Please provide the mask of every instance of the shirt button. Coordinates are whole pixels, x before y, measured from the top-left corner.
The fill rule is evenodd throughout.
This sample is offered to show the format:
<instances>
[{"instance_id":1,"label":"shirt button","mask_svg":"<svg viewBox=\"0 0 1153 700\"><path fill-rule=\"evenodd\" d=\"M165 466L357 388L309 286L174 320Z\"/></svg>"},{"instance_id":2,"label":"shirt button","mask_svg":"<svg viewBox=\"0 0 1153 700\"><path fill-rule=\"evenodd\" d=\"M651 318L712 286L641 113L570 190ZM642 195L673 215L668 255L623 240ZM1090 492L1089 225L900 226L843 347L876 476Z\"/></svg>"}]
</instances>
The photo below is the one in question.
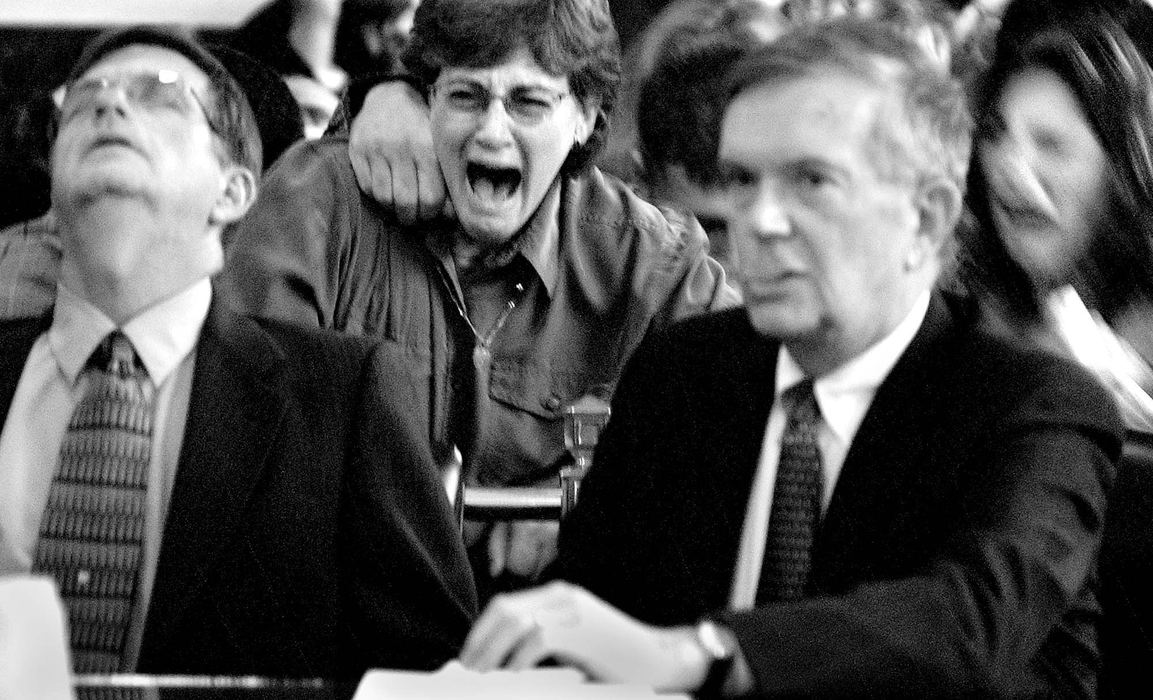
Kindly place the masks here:
<instances>
[{"instance_id":1,"label":"shirt button","mask_svg":"<svg viewBox=\"0 0 1153 700\"><path fill-rule=\"evenodd\" d=\"M542 401L542 405L547 409L551 411L555 411L560 407L561 403L560 399L555 396L550 396Z\"/></svg>"}]
</instances>

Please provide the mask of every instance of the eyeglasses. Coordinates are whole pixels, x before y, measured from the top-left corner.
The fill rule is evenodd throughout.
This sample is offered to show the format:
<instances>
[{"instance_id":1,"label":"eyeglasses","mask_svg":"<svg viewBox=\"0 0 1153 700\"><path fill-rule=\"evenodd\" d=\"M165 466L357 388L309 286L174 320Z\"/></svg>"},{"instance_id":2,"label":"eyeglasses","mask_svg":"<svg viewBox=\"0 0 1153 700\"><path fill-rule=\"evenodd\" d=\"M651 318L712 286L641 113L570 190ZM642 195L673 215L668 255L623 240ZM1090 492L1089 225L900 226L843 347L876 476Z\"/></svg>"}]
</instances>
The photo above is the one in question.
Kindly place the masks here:
<instances>
[{"instance_id":1,"label":"eyeglasses","mask_svg":"<svg viewBox=\"0 0 1153 700\"><path fill-rule=\"evenodd\" d=\"M220 134L213 119L200 97L176 70L162 69L154 72L142 72L112 77L87 78L76 81L54 96L59 108L61 121L66 121L94 107L101 94L107 89L115 87L122 89L129 102L153 113L171 111L181 114L188 114L190 107L189 98L199 108L213 132Z\"/></svg>"},{"instance_id":2,"label":"eyeglasses","mask_svg":"<svg viewBox=\"0 0 1153 700\"><path fill-rule=\"evenodd\" d=\"M536 125L549 116L564 98L569 97L571 93L551 90L542 87L528 86L515 87L503 96L495 95L479 84L467 82L450 82L442 84L438 83L432 86L432 95L442 100L448 109L459 114L475 117L485 113L494 99L499 100L503 105L505 111L516 123L526 126Z\"/></svg>"}]
</instances>

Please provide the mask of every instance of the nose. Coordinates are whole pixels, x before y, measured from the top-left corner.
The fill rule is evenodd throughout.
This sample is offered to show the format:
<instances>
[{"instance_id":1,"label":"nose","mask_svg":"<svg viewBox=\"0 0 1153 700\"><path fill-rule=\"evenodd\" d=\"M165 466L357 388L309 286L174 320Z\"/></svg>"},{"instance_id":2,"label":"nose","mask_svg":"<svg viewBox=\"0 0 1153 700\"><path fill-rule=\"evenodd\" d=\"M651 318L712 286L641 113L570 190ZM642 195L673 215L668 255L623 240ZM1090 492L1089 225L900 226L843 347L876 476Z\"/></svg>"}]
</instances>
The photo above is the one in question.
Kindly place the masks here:
<instances>
[{"instance_id":1,"label":"nose","mask_svg":"<svg viewBox=\"0 0 1153 700\"><path fill-rule=\"evenodd\" d=\"M769 239L787 236L791 233L791 226L787 214L780 197L774 186L766 180L762 180L756 187L755 194L748 202L740 214L746 222L751 233L761 239Z\"/></svg>"},{"instance_id":2,"label":"nose","mask_svg":"<svg viewBox=\"0 0 1153 700\"><path fill-rule=\"evenodd\" d=\"M1029 153L1017 143L1008 139L1002 139L984 147L982 161L985 179L989 185L1003 196L1035 202L1043 202L1046 198L1045 188L1039 178Z\"/></svg>"},{"instance_id":3,"label":"nose","mask_svg":"<svg viewBox=\"0 0 1153 700\"><path fill-rule=\"evenodd\" d=\"M124 86L118 83L114 83L105 86L96 92L92 104L93 110L98 117L113 112L121 116L125 115L128 99Z\"/></svg>"},{"instance_id":4,"label":"nose","mask_svg":"<svg viewBox=\"0 0 1153 700\"><path fill-rule=\"evenodd\" d=\"M475 136L480 143L487 146L502 146L511 141L511 131L512 117L506 110L502 100L494 98L490 100L489 104L480 117L480 121Z\"/></svg>"}]
</instances>

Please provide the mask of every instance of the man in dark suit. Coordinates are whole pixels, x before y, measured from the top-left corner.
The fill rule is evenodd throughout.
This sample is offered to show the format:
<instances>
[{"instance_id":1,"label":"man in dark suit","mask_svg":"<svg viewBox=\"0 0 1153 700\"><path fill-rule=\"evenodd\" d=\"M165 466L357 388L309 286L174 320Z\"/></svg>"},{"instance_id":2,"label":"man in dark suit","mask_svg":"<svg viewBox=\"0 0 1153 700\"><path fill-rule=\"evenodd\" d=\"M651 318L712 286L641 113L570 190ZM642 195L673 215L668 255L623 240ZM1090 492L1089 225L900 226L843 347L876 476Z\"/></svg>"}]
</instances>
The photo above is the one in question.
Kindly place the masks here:
<instances>
[{"instance_id":1,"label":"man in dark suit","mask_svg":"<svg viewBox=\"0 0 1153 700\"><path fill-rule=\"evenodd\" d=\"M372 666L432 668L453 656L477 605L469 569L436 469L373 345L366 342L244 317L213 301L211 280L222 264L221 230L244 214L255 196L260 150L254 119L242 93L219 62L182 34L134 28L103 36L87 49L66 85L53 152L52 192L63 251L58 297L51 317L0 324L0 573L40 572L55 575L68 609L76 670L354 678Z\"/></svg>"},{"instance_id":2,"label":"man in dark suit","mask_svg":"<svg viewBox=\"0 0 1153 700\"><path fill-rule=\"evenodd\" d=\"M1122 429L1115 407L1086 373L1070 363L985 333L964 305L933 291L941 250L958 218L969 144L969 124L958 89L903 36L880 25L841 20L787 37L743 60L730 75L733 87L722 129L720 156L733 181L735 258L747 308L687 321L645 344L630 362L579 504L561 530L560 575L569 582L495 600L471 631L461 657L471 668L524 667L548 656L583 668L596 677L711 694L801 697L1093 696L1098 663L1095 559Z\"/></svg>"}]
</instances>

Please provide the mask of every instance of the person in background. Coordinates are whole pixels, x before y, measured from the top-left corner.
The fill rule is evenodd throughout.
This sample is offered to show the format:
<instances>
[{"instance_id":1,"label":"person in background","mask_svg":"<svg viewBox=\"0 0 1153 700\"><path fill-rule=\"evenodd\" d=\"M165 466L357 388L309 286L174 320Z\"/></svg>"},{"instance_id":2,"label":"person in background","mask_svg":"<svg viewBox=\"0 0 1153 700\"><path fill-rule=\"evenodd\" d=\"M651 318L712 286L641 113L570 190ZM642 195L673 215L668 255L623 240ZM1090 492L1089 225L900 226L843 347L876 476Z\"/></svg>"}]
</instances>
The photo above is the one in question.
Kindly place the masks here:
<instances>
[{"instance_id":1,"label":"person in background","mask_svg":"<svg viewBox=\"0 0 1153 700\"><path fill-rule=\"evenodd\" d=\"M756 0L730 0L721 4L702 0L681 0L668 5L651 23L635 44L627 59L620 106L612 125L605 153L598 159L598 165L634 184L641 195L657 203L678 208L694 216L709 235L710 254L727 266L729 250L725 225L726 199L716 161L716 148L724 99L723 84L717 79L741 53L781 35L788 27L784 16L772 4Z\"/></svg>"},{"instance_id":2,"label":"person in background","mask_svg":"<svg viewBox=\"0 0 1153 700\"><path fill-rule=\"evenodd\" d=\"M730 43L741 46L758 46L778 36L790 27L787 19L772 0L724 0L720 3L709 0L675 0L656 13L624 54L622 82L615 117L610 126L605 150L598 159L598 166L628 181L643 183L644 171L637 168L638 132L641 121L660 117L641 109L639 102L643 85L658 67L680 56L717 43Z\"/></svg>"},{"instance_id":3,"label":"person in background","mask_svg":"<svg viewBox=\"0 0 1153 700\"><path fill-rule=\"evenodd\" d=\"M1147 27L1153 20L1153 9L1138 2L1122 13L1106 2L1064 7L1059 2L1046 17L1037 3L1014 3L1007 10L993 61L979 89L975 109L979 125L970 185L971 224L962 230L958 275L962 284L981 304L989 323L1002 334L1039 341L1086 364L1108 385L1120 403L1130 428L1153 430L1153 163L1150 131L1153 127L1153 70L1126 26Z\"/></svg>"},{"instance_id":4,"label":"person in background","mask_svg":"<svg viewBox=\"0 0 1153 700\"><path fill-rule=\"evenodd\" d=\"M1038 349L996 339L963 300L934 291L943 249L961 213L972 125L960 87L912 38L892 25L844 18L793 32L741 60L727 75L732 95L723 119L719 154L733 187L735 268L746 306L684 321L646 341L627 366L579 503L562 525L556 584L494 598L471 631L460 660L474 670L530 667L547 658L578 667L597 678L710 697L1096 697L1099 662L1096 558L1124 427L1108 395L1082 366Z\"/></svg>"},{"instance_id":5,"label":"person in background","mask_svg":"<svg viewBox=\"0 0 1153 700\"><path fill-rule=\"evenodd\" d=\"M720 42L675 54L662 61L642 83L638 102L637 147L635 154L639 171L638 190L653 201L681 209L698 220L709 238L710 254L729 270L732 263L727 223L729 199L727 187L717 163L720 124L726 97L723 84L715 78L723 73L750 48L731 42Z\"/></svg>"},{"instance_id":6,"label":"person in background","mask_svg":"<svg viewBox=\"0 0 1153 700\"><path fill-rule=\"evenodd\" d=\"M475 610L475 592L463 548L426 442L416 430L402 377L395 377L372 342L239 316L216 296L212 279L224 263L223 228L243 216L256 195L262 156L257 127L246 98L220 61L183 33L143 27L103 34L83 52L65 86L51 154L51 192L62 257L52 314L0 322L0 574L38 573L54 577L69 613L73 663L77 671L356 679L371 667L435 668L456 653Z\"/></svg>"},{"instance_id":7,"label":"person in background","mask_svg":"<svg viewBox=\"0 0 1153 700\"><path fill-rule=\"evenodd\" d=\"M626 185L588 165L600 147L619 77L618 43L603 0L513 0L492 5L464 0L426 0L419 6L405 64L427 94L438 181L447 188L455 216L413 226L360 192L344 139L297 144L266 177L262 198L236 230L222 282L234 300L251 313L383 339L410 376L428 440L444 465L455 447L463 453L466 482L486 486L555 485L564 459L563 407L584 396L610 397L624 362L649 330L693 314L737 303L720 266L707 255L707 238L694 221L643 202ZM555 553L555 523L501 523L466 531L479 577L536 576ZM398 115L365 112L358 117L386 130Z\"/></svg>"},{"instance_id":8,"label":"person in background","mask_svg":"<svg viewBox=\"0 0 1153 700\"><path fill-rule=\"evenodd\" d=\"M1147 680L1153 652L1149 642L1153 621L1149 543L1153 534L1148 485L1150 474L1146 447L1153 422L1153 170L1149 129L1153 128L1153 73L1148 62L1153 48L1153 10L1144 2L1050 2L1012 2L1005 10L992 61L976 93L975 108L979 126L971 178L970 219L962 231L955 282L981 304L987 324L999 334L1023 342L1039 342L1088 366L1118 402L1129 429L1125 460L1112 496L1100 561L1105 622L1101 635L1104 664L1102 697L1128 697Z\"/></svg>"},{"instance_id":9,"label":"person in background","mask_svg":"<svg viewBox=\"0 0 1153 700\"><path fill-rule=\"evenodd\" d=\"M349 74L351 81L364 76L402 70L401 56L411 34L415 13L420 0L344 0L337 32L335 61Z\"/></svg>"},{"instance_id":10,"label":"person in background","mask_svg":"<svg viewBox=\"0 0 1153 700\"><path fill-rule=\"evenodd\" d=\"M273 0L233 33L230 42L233 47L265 63L281 76L299 104L306 138L317 138L323 134L339 103L338 95L348 82L348 75L335 61L337 35L343 0Z\"/></svg>"}]
</instances>

